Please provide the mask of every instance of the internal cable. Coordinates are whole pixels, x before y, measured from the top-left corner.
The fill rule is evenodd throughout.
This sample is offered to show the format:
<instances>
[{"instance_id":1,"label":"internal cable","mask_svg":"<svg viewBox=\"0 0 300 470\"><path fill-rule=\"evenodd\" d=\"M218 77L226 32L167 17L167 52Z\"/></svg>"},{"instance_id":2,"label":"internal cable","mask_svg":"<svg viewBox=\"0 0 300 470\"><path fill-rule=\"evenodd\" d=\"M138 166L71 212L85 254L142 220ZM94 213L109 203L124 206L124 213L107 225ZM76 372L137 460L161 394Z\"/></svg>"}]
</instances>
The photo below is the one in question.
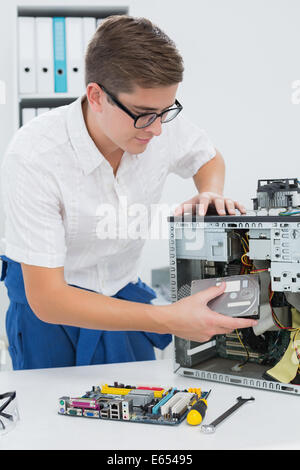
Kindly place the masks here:
<instances>
[{"instance_id":1,"label":"internal cable","mask_svg":"<svg viewBox=\"0 0 300 470\"><path fill-rule=\"evenodd\" d=\"M288 212L290 211L286 211L284 212L280 212L279 215L282 216L288 216L293 215L300 214L300 211L296 211Z\"/></svg>"},{"instance_id":2,"label":"internal cable","mask_svg":"<svg viewBox=\"0 0 300 470\"><path fill-rule=\"evenodd\" d=\"M269 286L269 300L272 316L273 319L276 325L279 329L288 331L292 332L296 332L295 333L292 340L294 349L298 360L299 360L299 366L300 364L300 354L296 344L296 340L300 330L300 328L287 327L281 324L272 307L272 306L271 302L274 295L274 293L271 289L271 283Z\"/></svg>"},{"instance_id":3,"label":"internal cable","mask_svg":"<svg viewBox=\"0 0 300 470\"><path fill-rule=\"evenodd\" d=\"M233 370L238 370L242 368L249 360L250 357L249 352L247 348L243 342L241 338L238 330L236 328L235 330L236 334L240 343L244 349L247 355L246 359L241 363L234 366Z\"/></svg>"},{"instance_id":4,"label":"internal cable","mask_svg":"<svg viewBox=\"0 0 300 470\"><path fill-rule=\"evenodd\" d=\"M243 342L240 336L240 334L238 330L237 329L235 330L239 341L243 348L244 348L247 355L247 357L243 363L239 365L241 366L239 367L241 367L248 362L248 361L250 357L249 352L247 348Z\"/></svg>"},{"instance_id":5,"label":"internal cable","mask_svg":"<svg viewBox=\"0 0 300 470\"><path fill-rule=\"evenodd\" d=\"M266 271L269 271L269 268L265 268L267 269L259 269L250 271L250 274L254 273L258 273Z\"/></svg>"},{"instance_id":6,"label":"internal cable","mask_svg":"<svg viewBox=\"0 0 300 470\"><path fill-rule=\"evenodd\" d=\"M247 268L252 268L253 270L253 265L250 260L248 256L249 248L249 242L248 233L246 233L245 236L240 238L241 240L241 244L244 251L244 253L241 257L241 261L243 265L242 275L243 274L247 274L249 273L249 269Z\"/></svg>"}]
</instances>

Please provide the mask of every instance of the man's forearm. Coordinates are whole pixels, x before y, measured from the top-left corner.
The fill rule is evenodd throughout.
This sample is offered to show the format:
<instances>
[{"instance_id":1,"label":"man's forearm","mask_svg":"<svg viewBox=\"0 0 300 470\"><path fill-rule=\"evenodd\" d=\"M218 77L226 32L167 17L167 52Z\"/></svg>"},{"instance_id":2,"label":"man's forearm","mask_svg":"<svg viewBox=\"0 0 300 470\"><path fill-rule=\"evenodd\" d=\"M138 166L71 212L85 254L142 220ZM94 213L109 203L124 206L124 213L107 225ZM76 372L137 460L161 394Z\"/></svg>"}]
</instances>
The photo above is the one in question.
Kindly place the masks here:
<instances>
[{"instance_id":1,"label":"man's forearm","mask_svg":"<svg viewBox=\"0 0 300 470\"><path fill-rule=\"evenodd\" d=\"M169 305L157 306L113 298L67 285L60 288L50 289L47 294L43 296L42 305L37 305L31 300L30 305L35 314L43 321L50 323L68 325L92 329L116 331L147 331L157 333L170 333L179 337L199 342L205 342L215 335L229 333L235 329L253 327L258 322L248 319L234 318L211 311L207 305L211 299L219 296L224 292L226 284L222 282L220 286L215 286L193 295L182 299Z\"/></svg>"},{"instance_id":2,"label":"man's forearm","mask_svg":"<svg viewBox=\"0 0 300 470\"><path fill-rule=\"evenodd\" d=\"M223 194L224 187L225 171L225 164L223 158L219 152L217 151L215 156L208 162L202 166L193 178L196 186L199 193L204 192L211 192L220 194Z\"/></svg>"},{"instance_id":3,"label":"man's forearm","mask_svg":"<svg viewBox=\"0 0 300 470\"><path fill-rule=\"evenodd\" d=\"M66 285L57 290L50 293L51 295L44 296L42 304L30 304L33 311L41 320L50 323L74 326L91 329L96 329L116 331L120 330L145 331L163 333L169 332L167 327L168 319L168 312L166 306L157 306L122 300L99 294L74 287Z\"/></svg>"}]
</instances>

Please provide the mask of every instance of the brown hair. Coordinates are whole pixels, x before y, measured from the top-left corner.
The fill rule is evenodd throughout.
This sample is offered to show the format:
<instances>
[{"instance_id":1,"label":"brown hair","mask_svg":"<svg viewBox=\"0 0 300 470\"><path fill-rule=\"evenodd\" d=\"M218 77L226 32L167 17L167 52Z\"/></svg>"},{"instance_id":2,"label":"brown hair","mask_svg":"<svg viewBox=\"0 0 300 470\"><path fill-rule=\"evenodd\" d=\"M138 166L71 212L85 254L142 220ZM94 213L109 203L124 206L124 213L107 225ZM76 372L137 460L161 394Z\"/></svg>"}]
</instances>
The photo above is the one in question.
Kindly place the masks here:
<instances>
[{"instance_id":1,"label":"brown hair","mask_svg":"<svg viewBox=\"0 0 300 470\"><path fill-rule=\"evenodd\" d=\"M183 60L174 43L163 31L146 18L136 18L125 15L115 15L107 18L101 23L88 46L85 58L85 80L86 84L93 82L100 83L112 93L117 95L121 92L129 93L133 91L135 84L144 88L151 88L167 86L181 82L183 77Z\"/></svg>"}]
</instances>

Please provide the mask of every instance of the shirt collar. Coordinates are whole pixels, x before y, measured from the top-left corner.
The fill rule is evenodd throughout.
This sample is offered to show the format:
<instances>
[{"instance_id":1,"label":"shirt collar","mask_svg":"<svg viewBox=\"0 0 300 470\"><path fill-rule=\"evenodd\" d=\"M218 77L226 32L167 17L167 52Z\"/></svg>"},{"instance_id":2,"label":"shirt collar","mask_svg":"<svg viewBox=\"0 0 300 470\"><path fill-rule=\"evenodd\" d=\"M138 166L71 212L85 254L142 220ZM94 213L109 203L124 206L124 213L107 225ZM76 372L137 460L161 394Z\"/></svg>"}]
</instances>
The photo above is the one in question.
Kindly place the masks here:
<instances>
[{"instance_id":1,"label":"shirt collar","mask_svg":"<svg viewBox=\"0 0 300 470\"><path fill-rule=\"evenodd\" d=\"M86 96L87 95L83 95L70 105L69 108L67 118L67 127L71 143L77 155L81 167L86 175L90 173L102 163L105 159L104 157L96 146L89 134L85 123L82 108L82 103Z\"/></svg>"}]
</instances>

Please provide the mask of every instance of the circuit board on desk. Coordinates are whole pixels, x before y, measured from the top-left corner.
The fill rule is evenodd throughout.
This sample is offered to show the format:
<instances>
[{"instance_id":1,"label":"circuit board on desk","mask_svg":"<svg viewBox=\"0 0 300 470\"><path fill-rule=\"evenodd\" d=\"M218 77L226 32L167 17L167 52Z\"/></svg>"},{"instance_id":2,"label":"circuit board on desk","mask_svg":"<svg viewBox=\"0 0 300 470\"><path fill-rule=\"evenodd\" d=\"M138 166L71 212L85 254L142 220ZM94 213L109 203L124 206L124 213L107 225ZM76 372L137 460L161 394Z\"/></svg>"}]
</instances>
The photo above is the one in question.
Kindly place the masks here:
<instances>
[{"instance_id":1,"label":"circuit board on desk","mask_svg":"<svg viewBox=\"0 0 300 470\"><path fill-rule=\"evenodd\" d=\"M58 413L62 415L109 420L167 425L176 425L180 423L185 419L190 408L195 401L206 396L207 392L202 393L200 388L190 388L186 390L179 390L175 387L160 387L138 386L125 385L115 382L114 385L93 386L91 391L87 391L83 396L75 397L64 396L59 399L59 408Z\"/></svg>"}]
</instances>

